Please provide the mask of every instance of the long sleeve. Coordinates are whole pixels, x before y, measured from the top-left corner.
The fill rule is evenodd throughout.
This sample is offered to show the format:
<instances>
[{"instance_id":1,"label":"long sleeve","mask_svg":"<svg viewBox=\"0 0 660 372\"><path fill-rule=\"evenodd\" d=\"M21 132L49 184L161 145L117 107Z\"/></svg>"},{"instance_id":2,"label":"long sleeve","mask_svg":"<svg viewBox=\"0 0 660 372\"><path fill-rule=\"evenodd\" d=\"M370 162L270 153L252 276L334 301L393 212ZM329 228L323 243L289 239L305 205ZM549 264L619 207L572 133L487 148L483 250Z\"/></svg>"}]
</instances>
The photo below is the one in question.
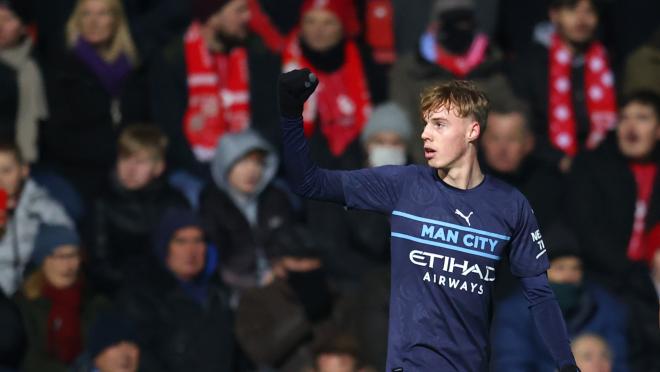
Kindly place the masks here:
<instances>
[{"instance_id":1,"label":"long sleeve","mask_svg":"<svg viewBox=\"0 0 660 372\"><path fill-rule=\"evenodd\" d=\"M354 209L375 211L383 213L391 213L399 198L403 184L410 173L418 170L413 166L386 166L353 170L328 170L320 168L311 160L309 146L304 136L302 118L291 119L282 117L281 124L283 135L283 156L285 168L293 191L306 198L336 202Z\"/></svg>"},{"instance_id":2,"label":"long sleeve","mask_svg":"<svg viewBox=\"0 0 660 372\"><path fill-rule=\"evenodd\" d=\"M530 305L529 308L532 314L533 322L543 341L556 363L558 367L569 365L575 365L575 361L570 348L570 344L568 335L561 311L548 282L546 274L543 273L537 276L520 278L524 294Z\"/></svg>"},{"instance_id":3,"label":"long sleeve","mask_svg":"<svg viewBox=\"0 0 660 372\"><path fill-rule=\"evenodd\" d=\"M285 169L294 192L302 196L314 199L331 201L344 204L345 200L342 184L342 180L341 171L332 171L319 168L311 159L309 146L304 136L303 128L302 117L292 119L281 117L281 123L283 142L283 156Z\"/></svg>"}]
</instances>

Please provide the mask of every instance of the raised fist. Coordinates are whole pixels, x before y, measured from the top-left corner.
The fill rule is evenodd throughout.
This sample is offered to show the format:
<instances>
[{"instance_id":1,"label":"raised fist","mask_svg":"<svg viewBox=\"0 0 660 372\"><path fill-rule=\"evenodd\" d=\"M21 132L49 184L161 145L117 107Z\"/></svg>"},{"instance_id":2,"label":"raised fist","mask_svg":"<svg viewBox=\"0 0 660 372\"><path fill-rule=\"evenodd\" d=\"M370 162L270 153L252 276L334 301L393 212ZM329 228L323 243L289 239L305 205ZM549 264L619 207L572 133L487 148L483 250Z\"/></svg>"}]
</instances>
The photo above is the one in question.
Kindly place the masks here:
<instances>
[{"instance_id":1,"label":"raised fist","mask_svg":"<svg viewBox=\"0 0 660 372\"><path fill-rule=\"evenodd\" d=\"M300 70L293 70L289 72L281 74L279 78L278 91L280 112L281 116L292 118L296 118L302 115L304 103L311 95L318 84L318 80L314 74L308 69L302 69Z\"/></svg>"}]
</instances>

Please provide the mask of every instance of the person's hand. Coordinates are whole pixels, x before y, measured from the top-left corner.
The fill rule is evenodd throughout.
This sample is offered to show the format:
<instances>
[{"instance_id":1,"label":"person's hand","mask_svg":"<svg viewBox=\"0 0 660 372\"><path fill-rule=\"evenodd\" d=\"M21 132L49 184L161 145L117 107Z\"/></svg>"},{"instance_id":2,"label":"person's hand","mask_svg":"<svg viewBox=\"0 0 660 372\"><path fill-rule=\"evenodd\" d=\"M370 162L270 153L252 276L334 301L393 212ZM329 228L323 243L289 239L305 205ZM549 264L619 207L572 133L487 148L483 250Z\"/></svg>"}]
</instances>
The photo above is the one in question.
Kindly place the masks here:
<instances>
[{"instance_id":1,"label":"person's hand","mask_svg":"<svg viewBox=\"0 0 660 372\"><path fill-rule=\"evenodd\" d=\"M297 118L302 116L303 108L305 102L311 95L318 84L318 80L314 74L308 69L294 70L280 75L278 85L278 90L280 113L281 116L289 118Z\"/></svg>"}]
</instances>

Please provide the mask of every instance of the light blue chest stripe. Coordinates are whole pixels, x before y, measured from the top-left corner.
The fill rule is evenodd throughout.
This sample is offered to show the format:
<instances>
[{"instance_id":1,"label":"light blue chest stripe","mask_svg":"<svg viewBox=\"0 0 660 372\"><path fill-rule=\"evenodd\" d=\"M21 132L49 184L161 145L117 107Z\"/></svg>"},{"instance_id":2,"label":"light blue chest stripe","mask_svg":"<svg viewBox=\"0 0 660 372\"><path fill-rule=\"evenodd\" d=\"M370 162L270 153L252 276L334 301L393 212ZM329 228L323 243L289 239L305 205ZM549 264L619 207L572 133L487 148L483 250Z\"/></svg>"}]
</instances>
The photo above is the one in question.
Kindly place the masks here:
<instances>
[{"instance_id":1,"label":"light blue chest stripe","mask_svg":"<svg viewBox=\"0 0 660 372\"><path fill-rule=\"evenodd\" d=\"M399 216L421 222L429 223L443 226L458 230L460 230L475 233L482 235L504 240L510 240L510 237L486 231L463 226L449 223L437 220L429 219L417 216L403 212L394 210L391 215Z\"/></svg>"},{"instance_id":2,"label":"light blue chest stripe","mask_svg":"<svg viewBox=\"0 0 660 372\"><path fill-rule=\"evenodd\" d=\"M451 245L434 241L423 239L400 233L392 232L391 236L395 238L399 238L423 244L439 247L447 249L461 252L469 254L483 257L495 260L500 260L500 257L495 255L490 254L472 250Z\"/></svg>"}]
</instances>

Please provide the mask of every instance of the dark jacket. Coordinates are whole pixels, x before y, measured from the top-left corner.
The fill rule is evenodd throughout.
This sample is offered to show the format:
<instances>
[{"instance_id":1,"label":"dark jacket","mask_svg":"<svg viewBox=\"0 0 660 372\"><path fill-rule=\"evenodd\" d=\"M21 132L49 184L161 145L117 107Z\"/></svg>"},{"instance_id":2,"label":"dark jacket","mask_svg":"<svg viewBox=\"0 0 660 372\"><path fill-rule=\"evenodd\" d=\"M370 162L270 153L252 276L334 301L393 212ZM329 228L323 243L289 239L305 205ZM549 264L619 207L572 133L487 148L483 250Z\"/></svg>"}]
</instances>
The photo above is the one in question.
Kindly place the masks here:
<instances>
[{"instance_id":1,"label":"dark jacket","mask_svg":"<svg viewBox=\"0 0 660 372\"><path fill-rule=\"evenodd\" d=\"M19 308L22 316L27 336L28 348L22 364L22 371L29 372L39 372L43 371L62 372L68 371L69 366L65 365L49 356L47 351L48 317L50 310L50 301L42 297L34 299L29 299L19 292L15 297L15 301ZM84 340L88 333L89 328L94 320L97 313L107 305L107 301L101 297L96 296L90 290L84 290L81 305L81 331L84 345Z\"/></svg>"},{"instance_id":2,"label":"dark jacket","mask_svg":"<svg viewBox=\"0 0 660 372\"><path fill-rule=\"evenodd\" d=\"M411 123L413 123L414 132L421 135L424 124L421 119L420 110L420 95L430 86L456 79L451 72L425 60L419 51L415 51L403 56L394 64L390 73L389 90L391 99L402 107L410 117ZM465 79L474 81L488 91L493 91L500 95L509 95L510 88L503 72L503 63L498 51L492 48L487 51L484 61L466 76ZM413 139L410 145L414 161L418 163L425 163L422 146L417 135Z\"/></svg>"},{"instance_id":3,"label":"dark jacket","mask_svg":"<svg viewBox=\"0 0 660 372\"><path fill-rule=\"evenodd\" d=\"M18 107L18 84L15 70L3 63L0 63L0 87L3 87L0 90L0 139L7 141L12 141L15 137L15 126Z\"/></svg>"},{"instance_id":4,"label":"dark jacket","mask_svg":"<svg viewBox=\"0 0 660 372\"><path fill-rule=\"evenodd\" d=\"M541 159L551 165L557 167L564 153L552 145L549 138L548 118L549 86L549 50L543 45L536 43L513 63L509 65L512 84L517 95L529 103L531 110L531 125L536 139L535 154ZM586 96L584 81L584 64L574 64L571 74L572 100L576 125L577 135L580 151L582 149L590 130L590 123L586 103Z\"/></svg>"},{"instance_id":5,"label":"dark jacket","mask_svg":"<svg viewBox=\"0 0 660 372\"><path fill-rule=\"evenodd\" d=\"M19 310L15 304L0 291L0 328L2 331L0 334L0 372L4 368L12 370L17 370L22 360L27 347L27 339L24 324Z\"/></svg>"},{"instance_id":6,"label":"dark jacket","mask_svg":"<svg viewBox=\"0 0 660 372\"><path fill-rule=\"evenodd\" d=\"M151 233L159 220L169 207L189 207L186 199L177 191L170 187L162 177L155 180L142 189L133 191L124 189L113 174L108 181L110 185L105 194L95 201L87 228L87 250L90 270L88 276L97 289L111 295L126 281L131 279L142 270L143 265L154 264L151 252Z\"/></svg>"},{"instance_id":7,"label":"dark jacket","mask_svg":"<svg viewBox=\"0 0 660 372\"><path fill-rule=\"evenodd\" d=\"M565 208L565 213L577 236L583 250L582 254L587 272L596 276L615 291L630 291L627 285L631 275L639 275L639 270L632 270L633 265L627 257L627 250L633 226L637 192L636 183L627 161L619 151L616 139L613 134L595 151L582 153L576 158L568 180L569 188ZM646 230L660 222L660 179L657 175L648 209L645 226ZM660 159L656 150L655 162L660 166Z\"/></svg>"},{"instance_id":8,"label":"dark jacket","mask_svg":"<svg viewBox=\"0 0 660 372\"><path fill-rule=\"evenodd\" d=\"M87 200L98 193L105 183L106 177L116 160L116 141L120 128L124 123L143 122L148 121L148 98L145 79L141 70L134 70L127 78L119 97L113 97L105 90L96 76L73 52L69 52L54 66L45 69L47 95L50 108L50 120L43 126L41 134L41 157L44 163L53 167L71 180Z\"/></svg>"},{"instance_id":9,"label":"dark jacket","mask_svg":"<svg viewBox=\"0 0 660 372\"><path fill-rule=\"evenodd\" d=\"M261 288L255 288L245 291L241 297L237 313L236 331L238 340L245 352L257 366L275 368L279 371L286 372L296 372L301 371L303 366L311 364L313 354L312 347L315 341L332 330L343 329L348 326L349 302L334 298L327 299L328 315L322 318L311 320L307 313L297 292L286 280L276 279L270 284Z\"/></svg>"},{"instance_id":10,"label":"dark jacket","mask_svg":"<svg viewBox=\"0 0 660 372\"><path fill-rule=\"evenodd\" d=\"M208 166L198 161L192 152L187 139L183 132L183 120L188 104L188 97L187 74L183 44L183 36L179 36L167 46L158 57L154 58L150 67L149 84L151 91L151 105L153 120L166 134L170 140L168 148L168 164L171 169L184 169L203 177L208 177ZM259 41L251 39L247 45L250 80L250 92L251 126L258 131L272 143L278 143L280 136L278 120L279 116L276 95L277 78L280 72L279 67L279 57L271 53Z\"/></svg>"},{"instance_id":11,"label":"dark jacket","mask_svg":"<svg viewBox=\"0 0 660 372\"><path fill-rule=\"evenodd\" d=\"M541 227L550 226L556 219L561 218L564 193L564 185L565 181L563 176L556 167L553 167L533 157L527 157L521 164L519 168L516 172L507 174L500 173L490 169L484 161L480 162L484 165L484 171L510 184L518 189L528 200Z\"/></svg>"},{"instance_id":12,"label":"dark jacket","mask_svg":"<svg viewBox=\"0 0 660 372\"><path fill-rule=\"evenodd\" d=\"M556 367L540 336L535 330L528 304L521 291L519 291L497 305L494 317L492 339L493 351L491 368L495 372L503 371L530 372L556 371ZM585 284L583 294L579 301L578 309L569 314L564 314L570 338L576 337L582 333L596 333L605 339L613 352L614 356L613 372L628 372L628 343L627 334L628 328L627 313L624 306L620 303L609 293L601 287L594 284Z\"/></svg>"},{"instance_id":13,"label":"dark jacket","mask_svg":"<svg viewBox=\"0 0 660 372\"><path fill-rule=\"evenodd\" d=\"M227 293L214 273L215 265L207 253L207 267L197 280L205 282L206 295L202 303L196 301L184 289L180 282L160 264L141 280L127 286L118 296L117 304L137 325L141 355L141 371L147 372L184 371L196 372L209 371L231 371L233 365L234 343L232 315L229 306Z\"/></svg>"}]
</instances>

